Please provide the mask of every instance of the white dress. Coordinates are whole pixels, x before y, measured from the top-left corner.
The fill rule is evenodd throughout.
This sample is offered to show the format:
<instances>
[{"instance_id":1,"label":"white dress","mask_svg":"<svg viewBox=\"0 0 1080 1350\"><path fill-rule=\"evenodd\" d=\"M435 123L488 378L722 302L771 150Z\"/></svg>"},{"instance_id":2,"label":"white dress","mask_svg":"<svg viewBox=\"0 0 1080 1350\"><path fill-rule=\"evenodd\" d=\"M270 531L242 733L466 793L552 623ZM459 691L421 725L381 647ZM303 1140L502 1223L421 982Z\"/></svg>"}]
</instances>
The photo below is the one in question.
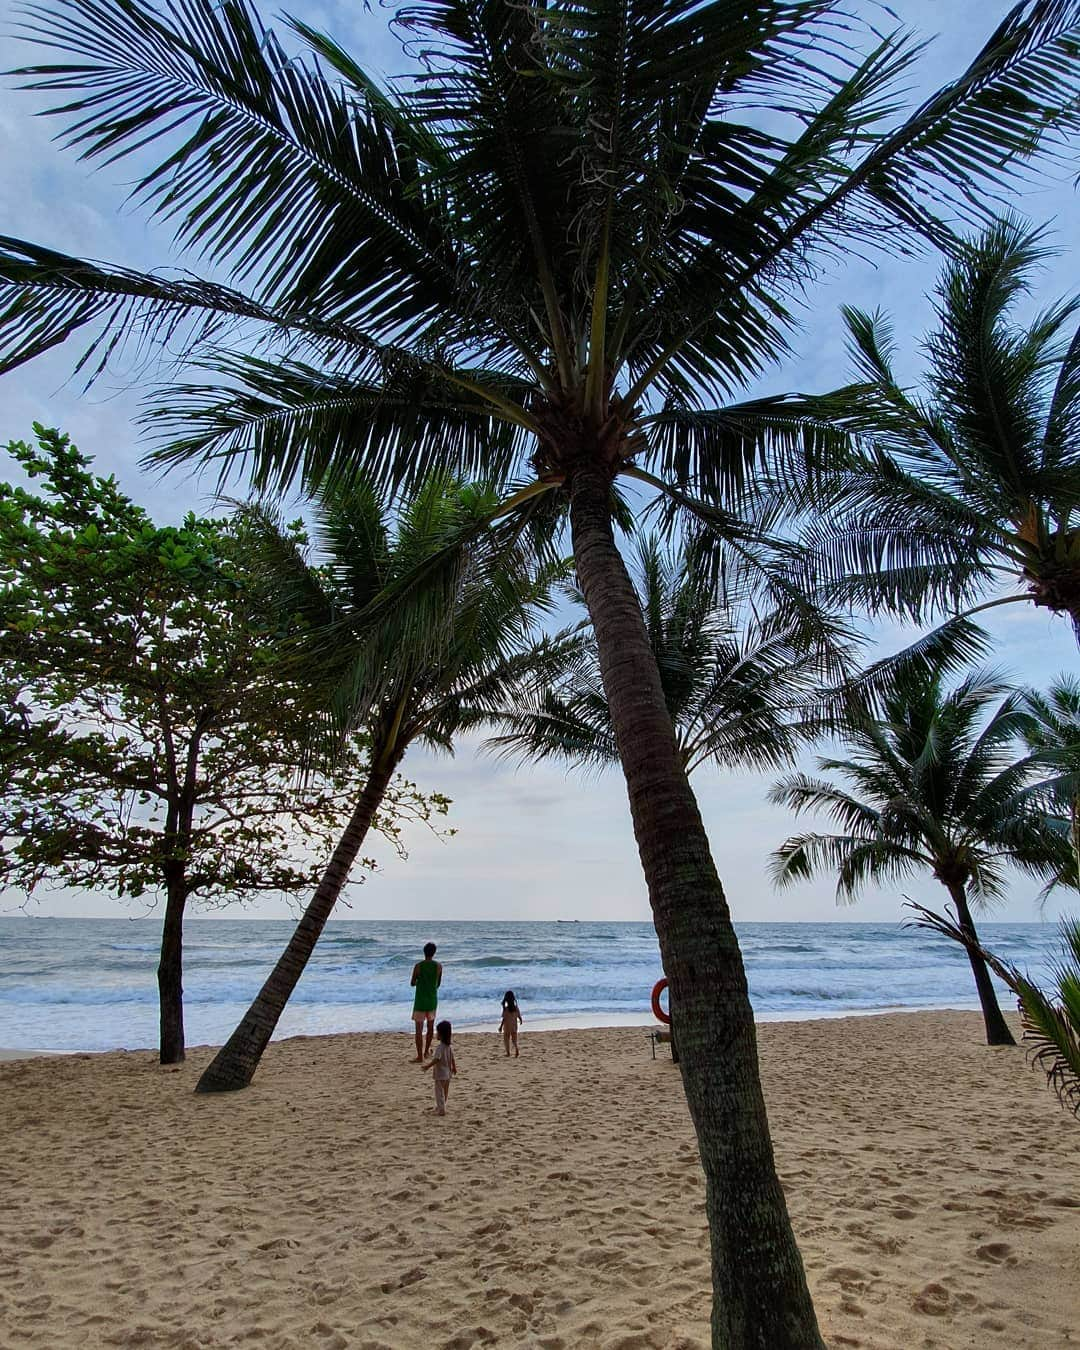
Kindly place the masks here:
<instances>
[{"instance_id":1,"label":"white dress","mask_svg":"<svg viewBox=\"0 0 1080 1350\"><path fill-rule=\"evenodd\" d=\"M433 1075L436 1080L448 1082L451 1077L451 1062L452 1050L450 1045L440 1041L436 1044L433 1054L434 1065L433 1070Z\"/></svg>"}]
</instances>

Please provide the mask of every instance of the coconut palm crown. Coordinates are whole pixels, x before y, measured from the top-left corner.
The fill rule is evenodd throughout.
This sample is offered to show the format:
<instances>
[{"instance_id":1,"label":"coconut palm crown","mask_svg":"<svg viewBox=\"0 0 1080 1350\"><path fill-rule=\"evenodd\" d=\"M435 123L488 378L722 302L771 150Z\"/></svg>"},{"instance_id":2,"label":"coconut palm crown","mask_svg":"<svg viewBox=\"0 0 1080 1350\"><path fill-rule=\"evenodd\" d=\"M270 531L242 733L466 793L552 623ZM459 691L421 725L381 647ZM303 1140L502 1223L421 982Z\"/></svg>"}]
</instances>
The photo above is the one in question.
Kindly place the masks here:
<instances>
[{"instance_id":1,"label":"coconut palm crown","mask_svg":"<svg viewBox=\"0 0 1080 1350\"><path fill-rule=\"evenodd\" d=\"M437 0L400 9L395 23L421 67L387 92L330 39L294 18L283 29L318 59L291 56L246 0L55 0L24 6L23 35L69 59L20 69L26 86L50 95L62 142L99 164L157 149L161 162L141 168L134 199L176 229L176 243L241 284L160 276L74 258L7 236L0 247L0 369L10 369L85 328L93 337L82 361L108 360L116 341L181 338L210 381L177 389L171 377L148 401L169 439L166 460L244 452L264 480L309 482L360 461L377 487L420 481L430 469L507 474L530 460L543 477L565 479L583 457L625 474L656 468L662 477L714 499L770 441L801 449L830 433L789 399L718 405L784 352L790 300L814 273L814 257L868 242L895 250L917 230L947 239L946 217L978 215L979 190L1023 177L1025 162L1078 124L1080 8L1076 0L1017 3L967 69L904 118L901 92L920 51L911 33L878 34L848 6L821 0L767 0L748 9L725 0L600 0L529 7L498 0ZM778 109L766 132L757 111Z\"/></svg>"},{"instance_id":2,"label":"coconut palm crown","mask_svg":"<svg viewBox=\"0 0 1080 1350\"><path fill-rule=\"evenodd\" d=\"M722 584L715 577L716 541L690 540L674 551L656 533L638 533L630 566L682 763L688 774L706 762L761 770L786 766L793 760L812 717L820 684L846 669L850 640L839 626L805 606L761 612L737 562L720 549ZM590 640L562 683L540 689L535 705L509 707L499 719L500 734L486 743L499 754L522 759L560 758L577 767L597 768L618 762L618 751L594 642Z\"/></svg>"},{"instance_id":3,"label":"coconut palm crown","mask_svg":"<svg viewBox=\"0 0 1080 1350\"><path fill-rule=\"evenodd\" d=\"M1023 326L1014 318L1016 307L1030 295L1034 270L1047 254L1042 233L1005 220L965 244L945 268L937 290L938 325L924 343L929 362L923 395L903 388L894 370L896 350L887 318L848 309L846 314L860 382L835 396L838 416L873 442L873 449L845 471L835 514L816 520L808 534L821 569L833 581L832 598L874 610L893 609L920 620L930 614L1026 601L1071 619L1080 640L1080 327L1076 323L1080 297L1061 299Z\"/></svg>"},{"instance_id":4,"label":"coconut palm crown","mask_svg":"<svg viewBox=\"0 0 1080 1350\"><path fill-rule=\"evenodd\" d=\"M798 398L737 399L747 382L784 353L795 298L836 253L950 237L953 220L983 218L982 198L1022 179L1034 153L1055 153L1078 120L1080 0L1019 0L957 78L906 112L904 93L921 49L912 34L876 30L886 9L868 0L568 0L530 6L511 0L427 0L399 10L395 21L416 64L414 76L385 89L330 39L291 19L281 33L305 52L294 56L242 0L48 0L26 7L26 34L48 50L50 63L23 67L23 81L49 98L66 143L97 164L138 152L137 201L175 226L177 243L209 270L203 277L153 275L69 256L20 239L0 239L0 370L84 333L83 371L95 372L127 337L185 352L197 374L178 383L174 362L148 404L168 461L247 462L258 484L319 483L364 468L377 491L408 489L435 468L459 477L526 480L515 500L528 513L542 494L568 503L577 576L591 617L679 1037L682 1076L705 1170L712 1251L714 1344L732 1350L819 1350L822 1344L771 1151L744 970L722 887L678 751L637 599L611 532L615 479L641 478L751 550L754 534L732 518L732 499L765 450L805 464L837 441L830 427Z\"/></svg>"},{"instance_id":5,"label":"coconut palm crown","mask_svg":"<svg viewBox=\"0 0 1080 1350\"><path fill-rule=\"evenodd\" d=\"M1052 884L1077 886L1080 875L1080 681L1068 674L1056 678L1045 691L1027 690L1024 694L1024 707L1029 717L1022 732L1039 779L1032 789L1033 794L1045 801L1048 808L1061 814L1068 822L1071 851L1069 870Z\"/></svg>"},{"instance_id":6,"label":"coconut palm crown","mask_svg":"<svg viewBox=\"0 0 1080 1350\"><path fill-rule=\"evenodd\" d=\"M974 672L946 691L941 676L908 666L898 672L878 714L853 710L844 734L845 755L818 759L819 770L832 778L794 774L773 785L769 799L796 810L824 811L842 826L842 834L806 833L790 837L773 853L772 878L781 887L826 871L836 875L838 899L853 900L867 883L890 883L926 869L948 890L963 930L977 940L970 904L988 906L1005 895L1007 866L1014 865L1041 879L1055 874L1068 850L1059 823L1022 796L1034 773L1029 759L1017 751L1026 722L1020 691L1007 692L1000 679L987 672ZM969 953L990 1044L1013 1044L981 956Z\"/></svg>"}]
</instances>

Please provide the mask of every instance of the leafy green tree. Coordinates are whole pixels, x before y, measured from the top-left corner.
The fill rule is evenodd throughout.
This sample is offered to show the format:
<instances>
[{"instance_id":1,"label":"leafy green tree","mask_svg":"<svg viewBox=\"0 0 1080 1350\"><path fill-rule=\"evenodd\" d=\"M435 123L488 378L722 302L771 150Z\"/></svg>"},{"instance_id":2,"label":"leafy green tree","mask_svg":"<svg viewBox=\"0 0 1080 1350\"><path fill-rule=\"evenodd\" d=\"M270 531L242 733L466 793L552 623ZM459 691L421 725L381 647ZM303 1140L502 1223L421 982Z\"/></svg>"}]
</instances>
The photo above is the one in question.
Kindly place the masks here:
<instances>
[{"instance_id":1,"label":"leafy green tree","mask_svg":"<svg viewBox=\"0 0 1080 1350\"><path fill-rule=\"evenodd\" d=\"M189 900L213 906L252 899L263 892L298 894L312 886L348 812L344 808L368 751L353 737L333 766L300 779L313 705L280 653L284 619L262 605L238 522L187 517L180 527L159 527L109 479L92 475L88 460L58 432L38 427L38 448L17 441L7 448L31 487L0 483L0 883L33 892L45 885L68 885L165 902L158 973L161 1063L183 1060L182 928ZM446 809L442 798L422 798L410 784L397 784L386 799L378 827L396 839L400 820Z\"/></svg>"},{"instance_id":2,"label":"leafy green tree","mask_svg":"<svg viewBox=\"0 0 1080 1350\"><path fill-rule=\"evenodd\" d=\"M779 768L792 763L816 705L815 695L822 682L842 673L849 643L845 633L804 605L760 612L750 579L739 568L739 559L720 550L722 581L716 575L717 550L712 540L688 542L677 551L666 548L658 534L638 534L631 571L683 767L688 775L709 760L722 767ZM487 743L501 754L529 759L560 758L582 768L618 764L618 751L594 640L589 640L562 685L543 688L534 707L516 703L499 717L500 734Z\"/></svg>"},{"instance_id":3,"label":"leafy green tree","mask_svg":"<svg viewBox=\"0 0 1080 1350\"><path fill-rule=\"evenodd\" d=\"M292 538L265 511L248 515L261 534L262 574L286 611L301 615L310 634L310 661L323 672L329 659L339 681L330 723L348 733L360 727L371 747L371 766L347 825L288 944L248 1011L199 1080L198 1092L228 1091L248 1086L290 995L305 969L402 758L414 743L451 753L456 736L486 723L493 709L536 697L536 688L559 678L576 656L581 640L573 634L549 636L540 633L537 622L550 608L552 583L564 573L563 565L536 568L534 550L513 540L493 552L482 547L462 560L456 547L447 548L470 519L486 521L495 499L478 489L433 477L399 507L393 527L386 508L364 483L356 481L326 491L318 503L318 546L325 563L313 567ZM399 589L420 568L436 577L421 599Z\"/></svg>"},{"instance_id":4,"label":"leafy green tree","mask_svg":"<svg viewBox=\"0 0 1080 1350\"><path fill-rule=\"evenodd\" d=\"M846 311L860 382L834 396L839 416L874 442L843 474L836 510L815 520L808 537L834 600L876 611L896 610L919 621L930 615L1028 602L1070 619L1080 639L1080 329L1073 328L1080 299L1059 300L1022 328L1014 318L1016 307L1030 296L1032 272L1046 255L1040 233L1003 221L963 247L945 269L937 290L938 326L925 343L929 359L924 395L904 389L894 371L895 348L889 323L882 315Z\"/></svg>"},{"instance_id":5,"label":"leafy green tree","mask_svg":"<svg viewBox=\"0 0 1080 1350\"><path fill-rule=\"evenodd\" d=\"M716 1347L820 1350L821 1340L773 1163L742 960L704 830L678 751L640 608L612 532L616 478L638 479L726 532L730 501L770 449L800 462L821 452L834 436L798 399L730 400L784 351L796 298L836 254L950 236L947 219L979 217L982 193L1019 179L1031 154L1053 148L1077 121L1080 15L1078 0L1021 0L959 75L907 114L902 103L921 45L903 30L881 37L879 5L846 0L704 0L561 0L545 8L498 0L421 0L396 16L421 69L388 93L332 41L293 19L288 27L320 60L289 56L244 0L52 0L33 9L29 35L65 57L23 71L28 84L55 97L68 143L99 163L139 151L138 197L228 281L138 273L9 239L0 244L0 368L10 368L86 329L95 362L128 334L182 340L201 363L200 383L157 390L150 404L175 460L244 453L259 483L318 483L362 464L379 490L415 487L433 469L503 480L525 469L568 506L578 578L590 613L678 1028L683 1076L707 1181Z\"/></svg>"},{"instance_id":6,"label":"leafy green tree","mask_svg":"<svg viewBox=\"0 0 1080 1350\"><path fill-rule=\"evenodd\" d=\"M1080 1117L1080 921L1065 918L1061 924L1061 955L1051 968L1055 986L1049 992L1018 969L978 944L971 935L950 920L914 902L910 906L918 915L916 925L941 933L978 955L1017 996L1026 1040L1035 1044L1034 1062L1045 1072L1048 1084L1066 1109Z\"/></svg>"},{"instance_id":7,"label":"leafy green tree","mask_svg":"<svg viewBox=\"0 0 1080 1350\"><path fill-rule=\"evenodd\" d=\"M1005 865L1014 864L1041 878L1052 875L1062 864L1063 838L1055 823L1020 795L1033 776L1031 761L1017 752L1025 721L1019 692L1010 693L991 709L1005 687L987 672L974 673L946 692L941 676L908 666L898 671L883 696L880 716L852 709L844 734L845 756L819 758L818 769L851 786L798 773L779 781L770 791L770 800L796 810L824 811L844 828L840 834L806 833L788 838L773 855L773 878L782 887L827 871L837 875L837 899L853 900L867 882L886 883L926 869L949 891L963 932L971 939L968 952L990 1044L1015 1044L1001 1013L985 962L976 949L978 941L970 904L987 905L1005 894Z\"/></svg>"}]
</instances>

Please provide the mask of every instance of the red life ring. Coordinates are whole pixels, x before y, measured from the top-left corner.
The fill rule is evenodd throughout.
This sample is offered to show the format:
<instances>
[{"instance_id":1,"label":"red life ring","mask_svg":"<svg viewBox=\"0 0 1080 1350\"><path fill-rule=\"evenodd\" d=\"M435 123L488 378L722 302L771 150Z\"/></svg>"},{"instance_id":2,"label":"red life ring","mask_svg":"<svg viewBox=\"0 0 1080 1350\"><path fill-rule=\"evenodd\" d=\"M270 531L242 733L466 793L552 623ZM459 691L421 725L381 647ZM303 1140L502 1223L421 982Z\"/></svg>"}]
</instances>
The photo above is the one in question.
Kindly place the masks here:
<instances>
[{"instance_id":1,"label":"red life ring","mask_svg":"<svg viewBox=\"0 0 1080 1350\"><path fill-rule=\"evenodd\" d=\"M665 1024L670 1024L671 1020L670 1014L661 1007L660 996L667 987L669 982L665 977L656 982L652 990L651 999L652 1011L657 1020Z\"/></svg>"}]
</instances>

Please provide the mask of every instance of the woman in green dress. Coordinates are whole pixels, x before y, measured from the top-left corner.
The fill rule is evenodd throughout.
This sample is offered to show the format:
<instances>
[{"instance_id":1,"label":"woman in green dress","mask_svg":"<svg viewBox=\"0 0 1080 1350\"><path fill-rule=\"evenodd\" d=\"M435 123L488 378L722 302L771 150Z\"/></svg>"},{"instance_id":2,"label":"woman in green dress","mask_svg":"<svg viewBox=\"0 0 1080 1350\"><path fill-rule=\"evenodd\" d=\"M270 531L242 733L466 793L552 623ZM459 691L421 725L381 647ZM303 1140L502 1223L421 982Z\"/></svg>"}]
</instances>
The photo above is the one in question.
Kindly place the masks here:
<instances>
[{"instance_id":1,"label":"woman in green dress","mask_svg":"<svg viewBox=\"0 0 1080 1350\"><path fill-rule=\"evenodd\" d=\"M442 976L442 965L433 960L437 948L436 944L428 942L423 949L424 959L413 966L410 985L415 988L415 993L412 1016L414 1022L416 1054L413 1062L422 1063L431 1046L438 999L438 991ZM423 1039L426 1023L426 1045Z\"/></svg>"}]
</instances>

